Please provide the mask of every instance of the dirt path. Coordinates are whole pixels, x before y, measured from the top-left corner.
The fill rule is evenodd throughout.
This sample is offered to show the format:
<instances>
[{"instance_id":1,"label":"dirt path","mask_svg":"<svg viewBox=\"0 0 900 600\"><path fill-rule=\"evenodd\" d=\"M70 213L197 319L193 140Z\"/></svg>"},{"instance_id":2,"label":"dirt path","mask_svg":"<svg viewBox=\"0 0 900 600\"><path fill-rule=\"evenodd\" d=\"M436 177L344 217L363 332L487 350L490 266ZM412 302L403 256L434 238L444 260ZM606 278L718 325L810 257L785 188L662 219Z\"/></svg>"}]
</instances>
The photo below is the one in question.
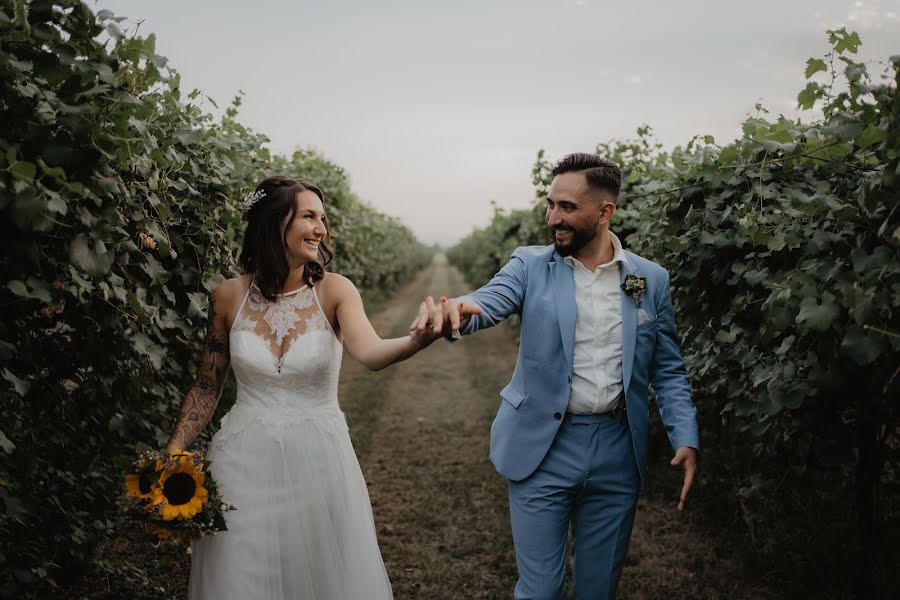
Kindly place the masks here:
<instances>
[{"instance_id":1,"label":"dirt path","mask_svg":"<svg viewBox=\"0 0 900 600\"><path fill-rule=\"evenodd\" d=\"M488 460L489 429L498 401L496 392L515 364L515 341L509 328L496 328L453 345L441 341L410 360L392 368L390 384L383 388L387 396L362 461L378 525L379 540L397 598L493 598L512 589L516 577L507 515L506 486ZM408 296L415 305L427 293L457 295L467 290L458 272L439 260L422 279L413 284L419 294ZM414 306L404 311L400 324L405 327L412 318ZM362 376L362 388L370 388L368 377ZM353 411L348 405L348 417L353 428ZM353 387L352 374L347 373L347 383ZM473 377L480 369L485 374Z\"/></svg>"},{"instance_id":2,"label":"dirt path","mask_svg":"<svg viewBox=\"0 0 900 600\"><path fill-rule=\"evenodd\" d=\"M516 358L515 331L505 324L450 345L442 341L411 359L380 373L368 373L346 355L341 397L370 491L383 555L397 599L451 600L511 598L517 575L508 518L505 480L496 474L488 458L490 424L497 409L499 389L508 381ZM728 548L718 547L692 526L692 515L679 516L672 507L642 498L619 595L622 599L770 598L774 596L741 580L739 565ZM373 320L381 335L402 335L424 295L457 295L469 289L458 272L439 256L433 265L406 288Z\"/></svg>"}]
</instances>

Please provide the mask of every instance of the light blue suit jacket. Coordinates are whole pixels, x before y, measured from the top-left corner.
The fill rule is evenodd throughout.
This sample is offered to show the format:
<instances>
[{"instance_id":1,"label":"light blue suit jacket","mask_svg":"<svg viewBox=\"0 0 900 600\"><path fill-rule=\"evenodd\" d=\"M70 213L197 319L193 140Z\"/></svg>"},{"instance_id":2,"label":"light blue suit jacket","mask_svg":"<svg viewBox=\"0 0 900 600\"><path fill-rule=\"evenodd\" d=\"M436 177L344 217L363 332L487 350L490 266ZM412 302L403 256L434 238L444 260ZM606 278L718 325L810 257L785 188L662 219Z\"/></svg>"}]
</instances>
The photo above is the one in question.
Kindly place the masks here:
<instances>
[{"instance_id":1,"label":"light blue suit jacket","mask_svg":"<svg viewBox=\"0 0 900 600\"><path fill-rule=\"evenodd\" d=\"M576 312L574 275L572 269L551 245L516 248L509 261L485 286L461 298L479 305L483 312L471 318L462 333L468 334L497 324L513 314L521 315L519 355L511 382L499 392L503 400L492 426L490 457L499 473L514 481L525 479L538 467L551 445L561 422L555 415L564 415L569 401L573 364ZM622 291L623 377L628 419L641 478L645 477L648 427L648 385L654 386L660 414L674 449L686 446L699 449L699 436L690 384L676 335L668 272L659 265L626 251L627 266L620 265L620 282L629 272L646 278L647 289L642 296L640 308L650 320L638 325L638 310L632 297Z\"/></svg>"}]
</instances>

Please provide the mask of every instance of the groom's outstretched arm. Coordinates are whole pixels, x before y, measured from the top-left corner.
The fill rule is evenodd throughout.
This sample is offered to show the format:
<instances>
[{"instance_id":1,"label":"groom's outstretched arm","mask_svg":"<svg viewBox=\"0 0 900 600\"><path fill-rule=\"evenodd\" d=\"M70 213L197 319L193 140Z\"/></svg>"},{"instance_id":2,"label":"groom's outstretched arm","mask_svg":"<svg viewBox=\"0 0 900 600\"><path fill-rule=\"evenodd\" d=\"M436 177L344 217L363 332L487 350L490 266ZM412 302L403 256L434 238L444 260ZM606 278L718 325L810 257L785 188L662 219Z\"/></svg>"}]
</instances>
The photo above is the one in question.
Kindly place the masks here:
<instances>
[{"instance_id":1,"label":"groom's outstretched arm","mask_svg":"<svg viewBox=\"0 0 900 600\"><path fill-rule=\"evenodd\" d=\"M466 334L498 324L512 314L520 312L524 298L526 283L526 268L517 248L509 262L485 285L474 292L458 298L450 298L442 297L439 305L435 304L432 297L428 297L421 303L419 316L410 324L410 332L422 332L428 327L436 338L442 335L449 341L455 341L459 337L458 333Z\"/></svg>"},{"instance_id":2,"label":"groom's outstretched arm","mask_svg":"<svg viewBox=\"0 0 900 600\"><path fill-rule=\"evenodd\" d=\"M459 297L457 301L473 303L481 308L481 313L474 315L460 323L460 330L462 334L469 334L479 330L491 327L501 322L513 314L521 312L527 286L527 272L525 264L520 254L521 249L517 249L512 255L509 262L486 284L472 293Z\"/></svg>"}]
</instances>

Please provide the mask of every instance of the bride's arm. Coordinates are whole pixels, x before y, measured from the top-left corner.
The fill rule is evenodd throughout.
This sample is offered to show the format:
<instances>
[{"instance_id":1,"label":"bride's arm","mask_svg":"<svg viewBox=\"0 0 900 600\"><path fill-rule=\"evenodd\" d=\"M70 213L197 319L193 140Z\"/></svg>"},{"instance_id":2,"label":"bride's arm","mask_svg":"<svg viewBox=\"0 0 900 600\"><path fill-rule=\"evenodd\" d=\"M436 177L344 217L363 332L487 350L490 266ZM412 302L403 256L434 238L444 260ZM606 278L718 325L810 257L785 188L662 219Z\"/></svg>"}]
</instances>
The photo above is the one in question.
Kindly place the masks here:
<instances>
[{"instance_id":1,"label":"bride's arm","mask_svg":"<svg viewBox=\"0 0 900 600\"><path fill-rule=\"evenodd\" d=\"M377 334L366 316L362 300L358 290L350 280L340 275L329 274L329 292L334 294L336 301L336 317L347 347L351 355L358 360L369 369L376 371L408 358L434 341L435 337L423 331L399 338L383 339Z\"/></svg>"},{"instance_id":2,"label":"bride's arm","mask_svg":"<svg viewBox=\"0 0 900 600\"><path fill-rule=\"evenodd\" d=\"M179 417L166 447L167 452L177 452L185 450L211 419L224 385L230 362L230 354L226 307L231 298L231 282L225 282L217 287L210 295L208 325L200 363L195 380L185 396Z\"/></svg>"}]
</instances>

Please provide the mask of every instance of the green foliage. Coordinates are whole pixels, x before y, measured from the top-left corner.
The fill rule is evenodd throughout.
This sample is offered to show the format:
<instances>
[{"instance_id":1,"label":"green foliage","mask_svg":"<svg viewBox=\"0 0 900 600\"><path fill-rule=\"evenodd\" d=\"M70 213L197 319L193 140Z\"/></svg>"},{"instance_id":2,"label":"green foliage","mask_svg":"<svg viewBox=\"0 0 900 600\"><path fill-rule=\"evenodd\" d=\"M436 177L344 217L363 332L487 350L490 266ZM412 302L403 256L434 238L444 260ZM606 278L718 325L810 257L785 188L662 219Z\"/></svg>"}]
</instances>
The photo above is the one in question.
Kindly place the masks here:
<instances>
[{"instance_id":1,"label":"green foliage","mask_svg":"<svg viewBox=\"0 0 900 600\"><path fill-rule=\"evenodd\" d=\"M865 65L847 57L859 49L859 37L842 29L829 32L830 54L807 62L807 78L825 73L825 82L810 81L797 99L801 108L820 108L822 116L811 121L768 118L763 108L743 123L743 138L721 147L708 135L666 154L642 127L636 140L599 145L596 152L621 164L625 185L613 226L630 249L668 268L683 349L701 413L706 454L730 463L727 485L747 510L770 511L772 540L786 537L776 524L807 513L810 520L796 525L812 536L818 519L840 519L861 540L849 553L863 564L872 558L864 545L878 538L878 527L896 518L898 494L897 452L900 415L895 400L898 396L900 275L900 103L897 99L900 55L885 64L886 82L874 82ZM508 258L497 256L493 249L537 242L538 236L527 235L517 243L502 234L509 216L499 213L489 228L474 233L453 250L473 284L485 281ZM539 199L545 197L550 167L540 152L533 172ZM546 227L536 211L533 223L520 225L513 233ZM826 497L846 500L838 513L826 511ZM775 503L771 495L777 480L784 499Z\"/></svg>"},{"instance_id":2,"label":"green foliage","mask_svg":"<svg viewBox=\"0 0 900 600\"><path fill-rule=\"evenodd\" d=\"M164 443L188 383L204 330L207 295L221 280L235 275L242 225L237 203L265 175L277 172L303 176L324 187L337 250L336 266L356 281L364 294L395 287L427 259L427 252L406 228L362 203L351 193L344 171L313 152L299 152L288 158L271 155L264 145L268 139L236 122L239 97L218 122L203 108L204 98L198 91L183 93L178 75L155 50L155 38L127 36L109 10L94 15L85 3L74 0L0 0L0 119L4 124L0 139L0 231L3 318L0 324L0 408L4 417L0 425L0 598L22 598L70 582L93 560L97 543L114 526L115 502L134 442Z\"/></svg>"},{"instance_id":3,"label":"green foliage","mask_svg":"<svg viewBox=\"0 0 900 600\"><path fill-rule=\"evenodd\" d=\"M448 251L448 257L451 263L462 271L470 282L485 282L505 264L513 250L520 245L545 244L549 242L546 225L542 222L543 206L537 204L533 210L519 210L507 212L494 205L494 216L490 224L485 228L474 231Z\"/></svg>"}]
</instances>

